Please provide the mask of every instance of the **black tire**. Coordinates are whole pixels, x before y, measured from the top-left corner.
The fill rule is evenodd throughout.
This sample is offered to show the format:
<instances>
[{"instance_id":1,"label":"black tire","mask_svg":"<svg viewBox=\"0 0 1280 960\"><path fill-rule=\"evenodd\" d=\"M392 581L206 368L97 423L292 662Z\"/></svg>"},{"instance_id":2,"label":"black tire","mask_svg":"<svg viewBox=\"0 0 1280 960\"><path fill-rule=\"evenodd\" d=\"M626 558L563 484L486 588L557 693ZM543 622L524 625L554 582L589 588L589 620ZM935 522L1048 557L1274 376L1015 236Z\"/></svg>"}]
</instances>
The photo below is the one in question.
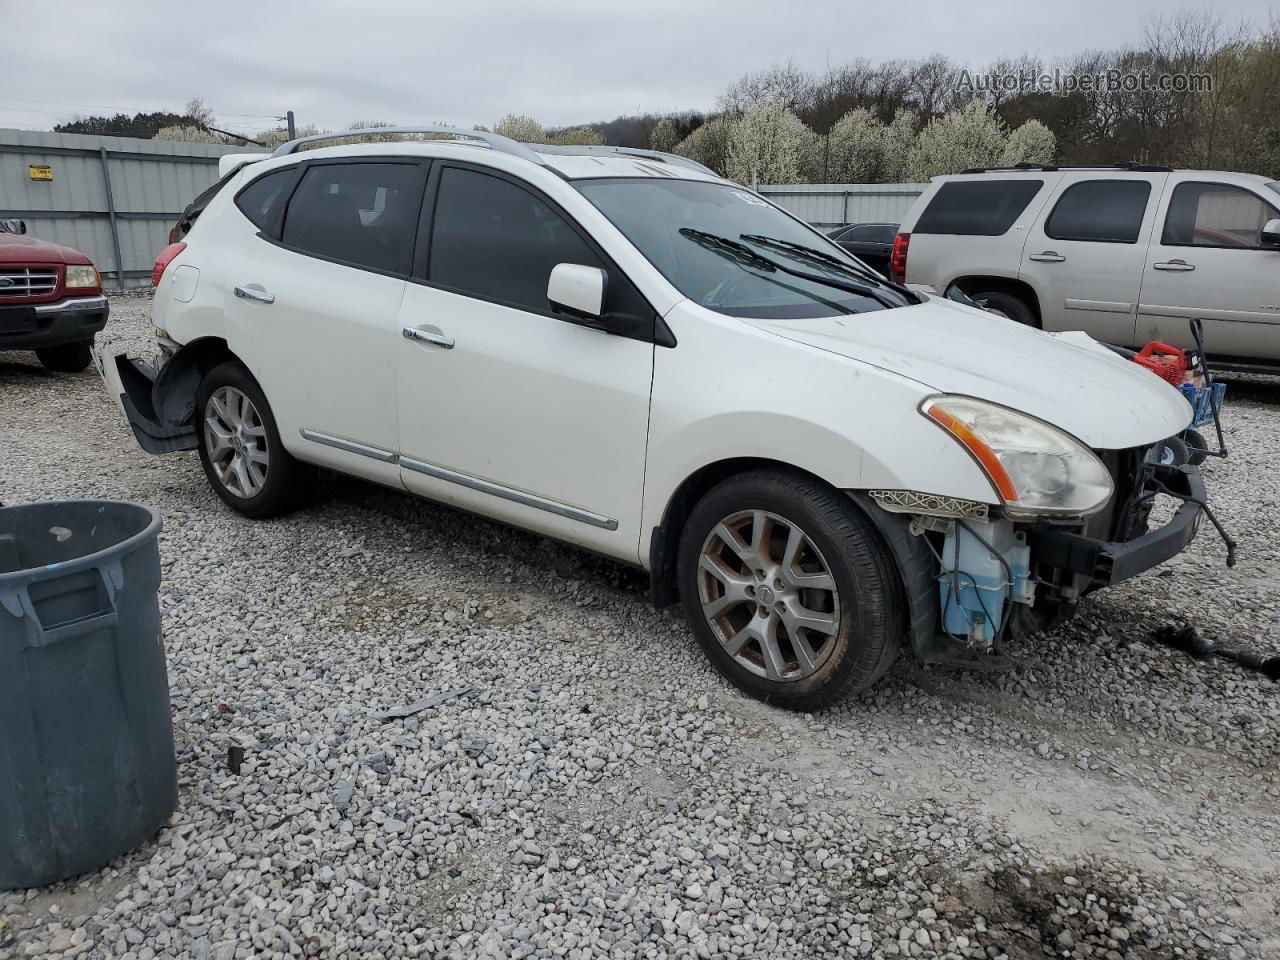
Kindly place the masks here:
<instances>
[{"instance_id":1,"label":"black tire","mask_svg":"<svg viewBox=\"0 0 1280 960\"><path fill-rule=\"evenodd\" d=\"M81 341L36 349L35 353L41 364L50 371L64 373L79 373L87 369L92 361L92 353L93 339L86 341Z\"/></svg>"},{"instance_id":2,"label":"black tire","mask_svg":"<svg viewBox=\"0 0 1280 960\"><path fill-rule=\"evenodd\" d=\"M260 387L243 365L233 360L220 364L206 373L197 390L196 420L200 459L211 487L218 496L235 511L250 518L261 519L285 513L295 508L304 500L312 485L314 468L295 459L284 448L270 407ZM224 387L234 388L250 400L261 423L268 462L260 489L251 496L243 496L229 488L211 461L206 417L211 396Z\"/></svg>"},{"instance_id":3,"label":"black tire","mask_svg":"<svg viewBox=\"0 0 1280 960\"><path fill-rule=\"evenodd\" d=\"M1183 432L1182 438L1188 450L1188 462L1192 465L1198 466L1204 462L1207 456L1208 444L1205 438L1198 430L1189 429Z\"/></svg>"},{"instance_id":4,"label":"black tire","mask_svg":"<svg viewBox=\"0 0 1280 960\"><path fill-rule=\"evenodd\" d=\"M809 477L781 471L761 470L735 476L714 487L694 507L684 527L678 551L676 579L693 633L715 667L731 682L755 698L790 710L815 711L870 686L888 670L902 650L905 633L905 600L896 567L873 524L847 496ZM834 583L839 624L835 634L822 642L820 662L813 672L795 679L772 679L751 670L728 651L702 609L701 594L707 574L700 572L700 558L719 523L748 511L767 511L799 530L817 550L816 559L829 570ZM745 607L748 621L760 611L749 612L760 594Z\"/></svg>"},{"instance_id":5,"label":"black tire","mask_svg":"<svg viewBox=\"0 0 1280 960\"><path fill-rule=\"evenodd\" d=\"M971 294L972 298L983 304L984 308L1002 315L1021 324L1032 327L1039 328L1039 324L1031 307L1022 299L1014 295L1000 291L983 291Z\"/></svg>"}]
</instances>

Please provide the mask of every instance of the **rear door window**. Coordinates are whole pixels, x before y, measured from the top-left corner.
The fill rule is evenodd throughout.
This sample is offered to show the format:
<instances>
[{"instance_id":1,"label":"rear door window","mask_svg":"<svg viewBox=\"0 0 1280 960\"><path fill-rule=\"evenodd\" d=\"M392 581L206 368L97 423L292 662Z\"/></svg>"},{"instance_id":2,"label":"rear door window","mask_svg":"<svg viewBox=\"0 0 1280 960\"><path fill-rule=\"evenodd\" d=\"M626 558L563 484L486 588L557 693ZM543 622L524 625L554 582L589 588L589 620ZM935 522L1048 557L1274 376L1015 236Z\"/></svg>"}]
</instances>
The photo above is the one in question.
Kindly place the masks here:
<instances>
[{"instance_id":1,"label":"rear door window","mask_svg":"<svg viewBox=\"0 0 1280 960\"><path fill-rule=\"evenodd\" d=\"M281 243L299 252L356 267L401 275L409 273L416 227L425 183L424 167L415 162L363 162L355 163L321 163L308 167L289 201L281 234Z\"/></svg>"},{"instance_id":2,"label":"rear door window","mask_svg":"<svg viewBox=\"0 0 1280 960\"><path fill-rule=\"evenodd\" d=\"M1045 224L1045 234L1052 239L1133 244L1137 241L1151 191L1150 182L1137 180L1091 180L1073 184L1062 194Z\"/></svg>"},{"instance_id":3,"label":"rear door window","mask_svg":"<svg viewBox=\"0 0 1280 960\"><path fill-rule=\"evenodd\" d=\"M1044 181L1024 179L1013 180L984 179L967 181L950 181L942 185L918 220L913 232L919 234L998 236L1005 234L1044 185Z\"/></svg>"},{"instance_id":4,"label":"rear door window","mask_svg":"<svg viewBox=\"0 0 1280 960\"><path fill-rule=\"evenodd\" d=\"M1183 182L1174 187L1163 229L1162 243L1167 246L1195 246L1255 249L1261 247L1261 231L1267 221L1278 216L1276 210L1250 191L1227 184L1200 182Z\"/></svg>"}]
</instances>

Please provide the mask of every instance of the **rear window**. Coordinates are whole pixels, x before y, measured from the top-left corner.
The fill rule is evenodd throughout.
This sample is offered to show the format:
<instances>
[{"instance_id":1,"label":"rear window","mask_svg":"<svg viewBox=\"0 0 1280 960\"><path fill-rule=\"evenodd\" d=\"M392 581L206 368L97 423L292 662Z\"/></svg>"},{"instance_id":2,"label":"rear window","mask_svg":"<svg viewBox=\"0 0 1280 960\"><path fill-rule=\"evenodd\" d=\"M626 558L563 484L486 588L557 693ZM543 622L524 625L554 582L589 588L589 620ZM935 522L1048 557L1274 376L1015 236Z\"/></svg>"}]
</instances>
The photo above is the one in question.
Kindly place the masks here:
<instances>
[{"instance_id":1,"label":"rear window","mask_svg":"<svg viewBox=\"0 0 1280 960\"><path fill-rule=\"evenodd\" d=\"M936 234L990 236L1004 235L1044 185L1042 180L984 180L952 181L943 184L920 217L912 232L919 234Z\"/></svg>"},{"instance_id":2,"label":"rear window","mask_svg":"<svg viewBox=\"0 0 1280 960\"><path fill-rule=\"evenodd\" d=\"M1092 180L1074 184L1061 195L1045 225L1045 234L1053 239L1133 244L1137 241L1151 190L1150 184L1145 181L1117 180Z\"/></svg>"},{"instance_id":3,"label":"rear window","mask_svg":"<svg viewBox=\"0 0 1280 960\"><path fill-rule=\"evenodd\" d=\"M291 182L296 168L289 167L266 174L255 180L239 192L235 199L236 205L255 226L263 228L284 197L286 188Z\"/></svg>"}]
</instances>

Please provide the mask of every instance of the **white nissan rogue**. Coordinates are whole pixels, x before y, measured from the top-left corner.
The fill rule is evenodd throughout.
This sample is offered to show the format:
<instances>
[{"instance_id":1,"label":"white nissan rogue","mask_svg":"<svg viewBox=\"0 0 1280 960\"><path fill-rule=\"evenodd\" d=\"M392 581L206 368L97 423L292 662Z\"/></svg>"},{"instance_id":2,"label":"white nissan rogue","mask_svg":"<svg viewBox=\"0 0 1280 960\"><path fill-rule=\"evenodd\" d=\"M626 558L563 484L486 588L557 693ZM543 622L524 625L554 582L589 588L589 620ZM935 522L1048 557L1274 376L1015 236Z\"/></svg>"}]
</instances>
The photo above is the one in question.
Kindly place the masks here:
<instances>
[{"instance_id":1,"label":"white nissan rogue","mask_svg":"<svg viewBox=\"0 0 1280 960\"><path fill-rule=\"evenodd\" d=\"M579 545L646 569L659 606L681 599L695 635L717 668L749 694L785 707L812 710L877 680L905 647L924 662L1000 665L1004 640L1059 623L1088 591L1123 580L1182 551L1207 508L1198 468L1159 464L1160 442L1186 429L1192 411L1177 390L1080 334L1056 336L888 282L820 234L749 190L679 156L619 148L527 146L483 131L388 130L399 141L321 146L310 137L233 170L189 208L155 267L158 363L100 356L100 369L145 451L197 450L215 493L239 513L264 518L299 504L316 466L351 474ZM1184 501L1167 525L1149 531L1148 516L1157 493Z\"/></svg>"}]
</instances>

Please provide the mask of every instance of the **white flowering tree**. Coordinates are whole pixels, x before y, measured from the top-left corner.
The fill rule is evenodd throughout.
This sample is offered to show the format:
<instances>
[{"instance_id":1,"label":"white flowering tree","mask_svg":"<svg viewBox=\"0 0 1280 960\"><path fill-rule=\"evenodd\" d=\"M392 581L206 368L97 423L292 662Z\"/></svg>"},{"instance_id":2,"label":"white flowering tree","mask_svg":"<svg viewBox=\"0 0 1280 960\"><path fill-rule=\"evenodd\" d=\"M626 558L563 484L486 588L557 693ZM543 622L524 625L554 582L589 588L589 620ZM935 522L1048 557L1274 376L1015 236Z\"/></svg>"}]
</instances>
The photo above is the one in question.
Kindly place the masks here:
<instances>
[{"instance_id":1,"label":"white flowering tree","mask_svg":"<svg viewBox=\"0 0 1280 960\"><path fill-rule=\"evenodd\" d=\"M1055 160L1057 147L1056 138L1052 131L1040 121L1032 119L1027 121L1012 131L1007 140L1000 159L1001 165L1009 166L1024 162L1033 163L1051 163Z\"/></svg>"},{"instance_id":2,"label":"white flowering tree","mask_svg":"<svg viewBox=\"0 0 1280 960\"><path fill-rule=\"evenodd\" d=\"M720 173L724 173L727 162L727 154L730 131L730 120L722 115L708 121L697 128L674 147L673 152L694 160Z\"/></svg>"},{"instance_id":3,"label":"white flowering tree","mask_svg":"<svg viewBox=\"0 0 1280 960\"><path fill-rule=\"evenodd\" d=\"M499 121L494 127L493 132L521 142L543 142L545 135L543 127L533 118L526 115L508 114Z\"/></svg>"},{"instance_id":4,"label":"white flowering tree","mask_svg":"<svg viewBox=\"0 0 1280 960\"><path fill-rule=\"evenodd\" d=\"M832 127L827 138L826 178L832 183L873 183L882 173L886 143L886 127L866 108L856 108L843 115Z\"/></svg>"},{"instance_id":5,"label":"white flowering tree","mask_svg":"<svg viewBox=\"0 0 1280 960\"><path fill-rule=\"evenodd\" d=\"M681 126L675 118L668 116L660 119L655 125L650 134L650 149L666 152L673 152L681 140Z\"/></svg>"},{"instance_id":6,"label":"white flowering tree","mask_svg":"<svg viewBox=\"0 0 1280 960\"><path fill-rule=\"evenodd\" d=\"M879 182L901 182L907 180L908 164L911 149L917 137L918 115L912 108L900 108L889 125L885 129L883 164L879 172Z\"/></svg>"},{"instance_id":7,"label":"white flowering tree","mask_svg":"<svg viewBox=\"0 0 1280 960\"><path fill-rule=\"evenodd\" d=\"M912 182L924 182L935 176L956 173L966 168L999 165L1009 136L1005 124L983 101L976 99L962 108L931 120L916 138L908 154L906 174Z\"/></svg>"},{"instance_id":8,"label":"white flowering tree","mask_svg":"<svg viewBox=\"0 0 1280 960\"><path fill-rule=\"evenodd\" d=\"M807 152L813 149L815 136L801 120L780 102L764 102L750 106L730 120L725 155L725 175L730 179L746 184L751 183L754 175L761 184L782 184L796 182Z\"/></svg>"},{"instance_id":9,"label":"white flowering tree","mask_svg":"<svg viewBox=\"0 0 1280 960\"><path fill-rule=\"evenodd\" d=\"M606 142L604 136L597 130L591 127L583 125L561 130L555 133L547 133L541 142L554 145L602 145Z\"/></svg>"}]
</instances>

